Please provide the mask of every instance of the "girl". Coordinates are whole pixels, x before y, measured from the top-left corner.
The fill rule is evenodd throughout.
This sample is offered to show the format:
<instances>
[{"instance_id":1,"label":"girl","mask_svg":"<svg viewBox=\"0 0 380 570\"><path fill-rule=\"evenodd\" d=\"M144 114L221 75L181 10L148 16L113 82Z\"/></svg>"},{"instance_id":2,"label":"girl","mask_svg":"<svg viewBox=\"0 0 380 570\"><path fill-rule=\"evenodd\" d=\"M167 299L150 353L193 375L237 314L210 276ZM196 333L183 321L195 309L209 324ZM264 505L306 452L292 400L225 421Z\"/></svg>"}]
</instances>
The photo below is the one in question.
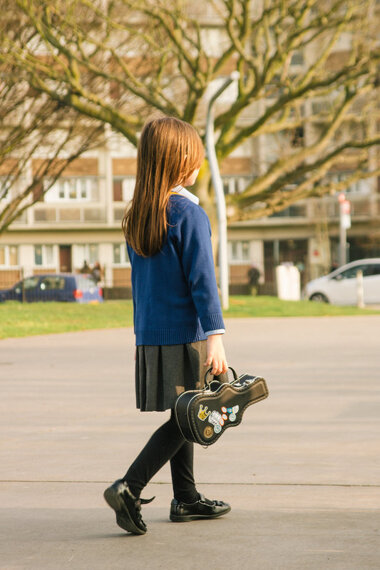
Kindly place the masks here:
<instances>
[{"instance_id":1,"label":"girl","mask_svg":"<svg viewBox=\"0 0 380 570\"><path fill-rule=\"evenodd\" d=\"M171 503L170 520L177 522L219 517L230 511L230 506L222 501L208 500L196 490L193 473L193 444L186 441L177 427L173 411L175 400L182 391L202 387L205 370L212 365L212 374L219 375L227 372L227 364L222 339L224 326L216 283L210 237L211 233L209 221L197 198L183 187L194 184L204 157L204 151L199 135L191 125L175 118L165 117L149 121L143 129L138 150L136 184L133 198L123 220L123 227L132 268L132 286L136 343L136 406L142 411L163 411L171 408L171 418L155 432L122 479L115 481L104 493L105 501L115 510L117 524L125 530L135 534L144 534L147 528L141 516L141 505L152 500L139 499L141 491L160 468L170 460L174 498Z\"/></svg>"}]
</instances>

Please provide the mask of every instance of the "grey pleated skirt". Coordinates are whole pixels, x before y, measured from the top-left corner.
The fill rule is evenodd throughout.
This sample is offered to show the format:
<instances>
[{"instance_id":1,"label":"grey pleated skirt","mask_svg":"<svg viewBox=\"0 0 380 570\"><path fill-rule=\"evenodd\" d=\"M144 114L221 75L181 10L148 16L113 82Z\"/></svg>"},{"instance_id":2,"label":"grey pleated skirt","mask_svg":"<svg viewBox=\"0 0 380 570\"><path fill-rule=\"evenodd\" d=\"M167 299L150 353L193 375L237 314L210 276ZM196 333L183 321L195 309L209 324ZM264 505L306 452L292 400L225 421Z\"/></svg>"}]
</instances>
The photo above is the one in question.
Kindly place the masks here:
<instances>
[{"instance_id":1,"label":"grey pleated skirt","mask_svg":"<svg viewBox=\"0 0 380 570\"><path fill-rule=\"evenodd\" d=\"M137 346L135 375L136 387L136 406L142 411L164 411L174 407L175 401L179 394L186 390L199 389L204 386L204 376L207 369L204 365L207 353L207 341L204 340L188 344L156 346Z\"/></svg>"}]
</instances>

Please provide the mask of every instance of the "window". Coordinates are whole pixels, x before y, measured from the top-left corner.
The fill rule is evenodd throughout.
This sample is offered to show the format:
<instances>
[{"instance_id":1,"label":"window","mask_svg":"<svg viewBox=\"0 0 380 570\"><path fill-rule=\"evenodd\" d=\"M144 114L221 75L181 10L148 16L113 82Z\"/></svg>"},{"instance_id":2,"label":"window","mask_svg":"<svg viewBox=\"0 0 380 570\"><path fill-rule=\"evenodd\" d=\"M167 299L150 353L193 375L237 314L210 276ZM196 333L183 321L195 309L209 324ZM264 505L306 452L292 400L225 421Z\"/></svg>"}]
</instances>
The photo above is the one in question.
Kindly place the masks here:
<instances>
[{"instance_id":1,"label":"window","mask_svg":"<svg viewBox=\"0 0 380 570\"><path fill-rule=\"evenodd\" d=\"M352 194L357 193L362 195L371 193L371 181L368 179L361 179L354 182L347 186L345 192ZM334 174L329 177L331 181L336 182L341 182L348 178L353 172L343 172Z\"/></svg>"},{"instance_id":2,"label":"window","mask_svg":"<svg viewBox=\"0 0 380 570\"><path fill-rule=\"evenodd\" d=\"M117 202L123 201L128 203L132 199L134 191L136 180L134 176L129 176L122 178L114 178L113 183L113 200Z\"/></svg>"},{"instance_id":3,"label":"window","mask_svg":"<svg viewBox=\"0 0 380 570\"><path fill-rule=\"evenodd\" d=\"M18 265L18 247L9 245L0 245L0 266L7 267L13 267Z\"/></svg>"},{"instance_id":4,"label":"window","mask_svg":"<svg viewBox=\"0 0 380 570\"><path fill-rule=\"evenodd\" d=\"M247 241L242 241L241 243L241 247L242 259L245 260L249 260L249 242Z\"/></svg>"},{"instance_id":5,"label":"window","mask_svg":"<svg viewBox=\"0 0 380 570\"><path fill-rule=\"evenodd\" d=\"M129 177L124 179L123 178L122 187L122 195L123 201L127 202L131 200L133 196L135 185L136 180L135 177Z\"/></svg>"},{"instance_id":6,"label":"window","mask_svg":"<svg viewBox=\"0 0 380 570\"><path fill-rule=\"evenodd\" d=\"M79 244L74 247L74 266L79 269L84 266L85 262L88 264L92 265L98 261L99 261L99 248L98 244Z\"/></svg>"},{"instance_id":7,"label":"window","mask_svg":"<svg viewBox=\"0 0 380 570\"><path fill-rule=\"evenodd\" d=\"M353 193L368 194L371 192L371 184L370 180L366 179L362 179L355 182L351 184L348 187L346 191L349 193Z\"/></svg>"},{"instance_id":8,"label":"window","mask_svg":"<svg viewBox=\"0 0 380 570\"><path fill-rule=\"evenodd\" d=\"M93 264L98 261L99 257L98 250L98 245L96 244L90 244L88 247L89 251L89 255L88 256L90 264Z\"/></svg>"},{"instance_id":9,"label":"window","mask_svg":"<svg viewBox=\"0 0 380 570\"><path fill-rule=\"evenodd\" d=\"M9 256L9 265L12 266L17 266L18 264L18 250L17 246L8 246Z\"/></svg>"},{"instance_id":10,"label":"window","mask_svg":"<svg viewBox=\"0 0 380 570\"><path fill-rule=\"evenodd\" d=\"M118 202L122 201L122 180L120 179L114 179L113 182L113 201Z\"/></svg>"},{"instance_id":11,"label":"window","mask_svg":"<svg viewBox=\"0 0 380 570\"><path fill-rule=\"evenodd\" d=\"M367 270L368 265L359 265L352 267L336 275L334 278L335 279L339 281L345 279L352 279L357 277L357 272L360 270L364 271L363 272L363 276L364 276L368 275Z\"/></svg>"},{"instance_id":12,"label":"window","mask_svg":"<svg viewBox=\"0 0 380 570\"><path fill-rule=\"evenodd\" d=\"M37 276L32 276L34 277L29 277L23 280L23 287L25 290L28 289L32 289L36 287L38 283L39 279L39 277Z\"/></svg>"},{"instance_id":13,"label":"window","mask_svg":"<svg viewBox=\"0 0 380 570\"><path fill-rule=\"evenodd\" d=\"M61 178L55 182L45 195L45 202L73 202L96 201L98 198L98 183L96 178L92 177L86 177L70 178Z\"/></svg>"},{"instance_id":14,"label":"window","mask_svg":"<svg viewBox=\"0 0 380 570\"><path fill-rule=\"evenodd\" d=\"M368 277L378 275L380 275L380 264L369 264L359 267L362 269L364 277Z\"/></svg>"},{"instance_id":15,"label":"window","mask_svg":"<svg viewBox=\"0 0 380 570\"><path fill-rule=\"evenodd\" d=\"M233 194L243 192L251 181L252 181L252 177L248 176L224 176L222 177L224 192L226 194Z\"/></svg>"},{"instance_id":16,"label":"window","mask_svg":"<svg viewBox=\"0 0 380 570\"><path fill-rule=\"evenodd\" d=\"M35 246L34 249L34 253L35 265L39 265L41 266L43 265L42 256L42 246Z\"/></svg>"},{"instance_id":17,"label":"window","mask_svg":"<svg viewBox=\"0 0 380 570\"><path fill-rule=\"evenodd\" d=\"M302 53L298 51L293 53L291 59L291 65L303 65L304 63L304 57Z\"/></svg>"},{"instance_id":18,"label":"window","mask_svg":"<svg viewBox=\"0 0 380 570\"><path fill-rule=\"evenodd\" d=\"M63 290L65 287L65 279L61 277L54 277L50 276L43 279L40 284L40 289L43 290Z\"/></svg>"},{"instance_id":19,"label":"window","mask_svg":"<svg viewBox=\"0 0 380 570\"><path fill-rule=\"evenodd\" d=\"M35 266L54 266L57 264L55 263L54 246L52 245L34 245L34 260Z\"/></svg>"},{"instance_id":20,"label":"window","mask_svg":"<svg viewBox=\"0 0 380 570\"><path fill-rule=\"evenodd\" d=\"M231 241L229 245L230 245L230 257L231 261L244 262L249 262L250 258L249 255L249 249L250 241Z\"/></svg>"},{"instance_id":21,"label":"window","mask_svg":"<svg viewBox=\"0 0 380 570\"><path fill-rule=\"evenodd\" d=\"M297 126L291 133L291 143L292 147L302 147L304 144L304 127L302 126Z\"/></svg>"},{"instance_id":22,"label":"window","mask_svg":"<svg viewBox=\"0 0 380 570\"><path fill-rule=\"evenodd\" d=\"M114 244L113 247L113 264L116 265L129 265L129 260L127 248L125 243L121 243L123 244Z\"/></svg>"}]
</instances>

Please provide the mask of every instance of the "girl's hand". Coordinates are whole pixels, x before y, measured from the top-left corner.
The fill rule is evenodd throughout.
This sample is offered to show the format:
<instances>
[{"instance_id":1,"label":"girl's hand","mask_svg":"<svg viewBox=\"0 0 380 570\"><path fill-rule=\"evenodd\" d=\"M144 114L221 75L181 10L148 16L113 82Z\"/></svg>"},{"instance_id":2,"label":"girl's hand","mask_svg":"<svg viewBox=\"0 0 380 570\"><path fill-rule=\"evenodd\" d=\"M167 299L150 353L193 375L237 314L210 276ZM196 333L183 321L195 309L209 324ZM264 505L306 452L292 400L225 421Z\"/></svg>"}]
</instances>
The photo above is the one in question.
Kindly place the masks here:
<instances>
[{"instance_id":1,"label":"girl's hand","mask_svg":"<svg viewBox=\"0 0 380 570\"><path fill-rule=\"evenodd\" d=\"M212 364L212 369L211 373L214 375L219 375L227 372L228 368L226 357L221 334L215 334L213 335L209 335L207 339L207 358L204 364L209 368Z\"/></svg>"}]
</instances>

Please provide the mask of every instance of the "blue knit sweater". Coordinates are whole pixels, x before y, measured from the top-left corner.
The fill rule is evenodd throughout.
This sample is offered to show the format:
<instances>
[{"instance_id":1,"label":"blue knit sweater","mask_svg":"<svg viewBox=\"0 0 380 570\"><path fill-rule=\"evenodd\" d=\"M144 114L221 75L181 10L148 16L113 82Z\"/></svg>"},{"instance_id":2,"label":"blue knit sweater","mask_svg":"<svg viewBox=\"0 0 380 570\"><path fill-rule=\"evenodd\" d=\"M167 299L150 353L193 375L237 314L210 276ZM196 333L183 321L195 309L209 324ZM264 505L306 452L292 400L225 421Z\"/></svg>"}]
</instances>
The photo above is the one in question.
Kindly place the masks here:
<instances>
[{"instance_id":1,"label":"blue knit sweater","mask_svg":"<svg viewBox=\"0 0 380 570\"><path fill-rule=\"evenodd\" d=\"M132 287L134 310L134 326L136 338L136 345L163 345L184 344L206 339L206 332L224 329L222 314L216 283L211 243L211 229L207 215L201 207L182 195L172 195L169 200L168 211L168 231L167 238L160 252L150 257L141 257L127 244L132 270Z\"/></svg>"}]
</instances>

